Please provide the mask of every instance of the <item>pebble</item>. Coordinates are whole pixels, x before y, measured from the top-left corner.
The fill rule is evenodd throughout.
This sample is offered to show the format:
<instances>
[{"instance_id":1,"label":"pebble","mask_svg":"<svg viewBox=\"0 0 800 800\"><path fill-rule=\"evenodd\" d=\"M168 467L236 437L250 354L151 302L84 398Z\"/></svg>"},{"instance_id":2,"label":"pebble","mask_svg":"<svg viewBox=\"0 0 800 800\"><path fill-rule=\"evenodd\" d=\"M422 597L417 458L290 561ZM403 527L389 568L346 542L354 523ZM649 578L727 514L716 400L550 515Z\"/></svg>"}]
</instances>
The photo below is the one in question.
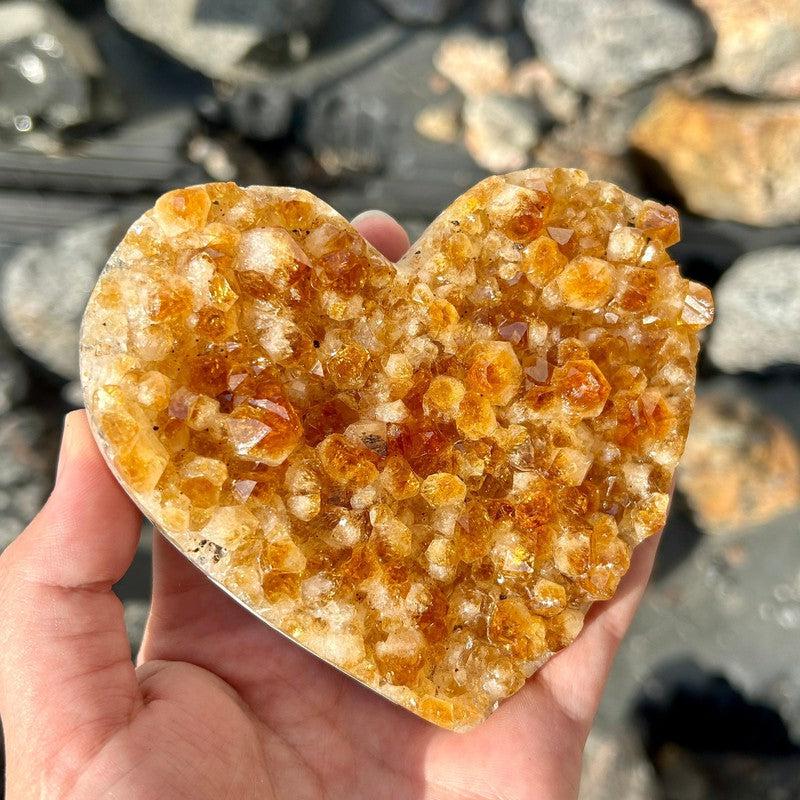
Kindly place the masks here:
<instances>
[{"instance_id":1,"label":"pebble","mask_svg":"<svg viewBox=\"0 0 800 800\"><path fill-rule=\"evenodd\" d=\"M86 221L64 231L49 241L33 243L18 248L6 263L0 279L0 321L15 345L50 371L69 381L78 376L78 334L83 310L100 272L113 248L127 227L127 222L115 216Z\"/></svg>"},{"instance_id":2,"label":"pebble","mask_svg":"<svg viewBox=\"0 0 800 800\"><path fill-rule=\"evenodd\" d=\"M780 420L767 414L754 404L729 390L713 390L698 397L688 439L677 477L678 487L686 497L700 527L708 533L726 533L753 527L765 523L779 515L800 507L800 445L790 429Z\"/></svg>"},{"instance_id":3,"label":"pebble","mask_svg":"<svg viewBox=\"0 0 800 800\"><path fill-rule=\"evenodd\" d=\"M4 129L16 137L31 137L41 130L56 132L89 120L92 115L92 79L98 77L103 70L99 54L87 33L76 25L55 5L31 0L18 0L0 4L0 130Z\"/></svg>"},{"instance_id":4,"label":"pebble","mask_svg":"<svg viewBox=\"0 0 800 800\"><path fill-rule=\"evenodd\" d=\"M800 2L796 0L695 0L696 5L709 17L716 36L713 58L703 79L712 86L722 86L742 94L759 97L800 98Z\"/></svg>"},{"instance_id":5,"label":"pebble","mask_svg":"<svg viewBox=\"0 0 800 800\"><path fill-rule=\"evenodd\" d=\"M534 43L538 54L570 85L592 95L617 94L698 59L708 49L709 39L707 29L701 15L688 5L661 0L526 0L523 12L526 28Z\"/></svg>"},{"instance_id":6,"label":"pebble","mask_svg":"<svg viewBox=\"0 0 800 800\"><path fill-rule=\"evenodd\" d=\"M669 90L659 93L631 130L631 141L634 147L658 165L655 177L663 172L689 209L698 214L718 219L728 219L756 226L772 226L800 221L800 102L766 102L756 103L707 96L693 97Z\"/></svg>"},{"instance_id":7,"label":"pebble","mask_svg":"<svg viewBox=\"0 0 800 800\"><path fill-rule=\"evenodd\" d=\"M464 107L465 145L476 162L490 172L501 173L521 169L529 163L531 152L539 139L540 116L531 102L522 98L496 94L467 98Z\"/></svg>"},{"instance_id":8,"label":"pebble","mask_svg":"<svg viewBox=\"0 0 800 800\"><path fill-rule=\"evenodd\" d=\"M456 33L448 36L443 39L434 57L434 65L440 74L447 79L467 97L506 92L510 89L511 71L511 63L506 41L499 37L486 37L468 33Z\"/></svg>"},{"instance_id":9,"label":"pebble","mask_svg":"<svg viewBox=\"0 0 800 800\"><path fill-rule=\"evenodd\" d=\"M328 18L332 5L331 0L210 0L109 0L107 8L120 24L139 36L161 47L188 65L213 78L236 81L263 75L275 64L304 60L310 54L313 37Z\"/></svg>"},{"instance_id":10,"label":"pebble","mask_svg":"<svg viewBox=\"0 0 800 800\"><path fill-rule=\"evenodd\" d=\"M0 416L0 452L3 456L0 460L0 550L4 549L24 528L40 509L52 484L50 451L53 438L47 436L47 425L44 417L34 409L23 408Z\"/></svg>"},{"instance_id":11,"label":"pebble","mask_svg":"<svg viewBox=\"0 0 800 800\"><path fill-rule=\"evenodd\" d=\"M711 329L707 350L708 356L716 366L727 372L757 371L783 364L800 364L800 248L786 246L754 251L739 258L723 275L714 290L717 318Z\"/></svg>"},{"instance_id":12,"label":"pebble","mask_svg":"<svg viewBox=\"0 0 800 800\"><path fill-rule=\"evenodd\" d=\"M377 96L366 96L359 92L343 86L320 94L312 98L307 109L304 128L304 138L317 160L329 175L338 175L344 172L370 173L379 171L385 164L391 148L393 118L387 105Z\"/></svg>"},{"instance_id":13,"label":"pebble","mask_svg":"<svg viewBox=\"0 0 800 800\"><path fill-rule=\"evenodd\" d=\"M432 141L452 144L459 139L461 132L461 125L459 108L451 103L441 103L424 107L415 117L414 126L417 132L422 136Z\"/></svg>"}]
</instances>

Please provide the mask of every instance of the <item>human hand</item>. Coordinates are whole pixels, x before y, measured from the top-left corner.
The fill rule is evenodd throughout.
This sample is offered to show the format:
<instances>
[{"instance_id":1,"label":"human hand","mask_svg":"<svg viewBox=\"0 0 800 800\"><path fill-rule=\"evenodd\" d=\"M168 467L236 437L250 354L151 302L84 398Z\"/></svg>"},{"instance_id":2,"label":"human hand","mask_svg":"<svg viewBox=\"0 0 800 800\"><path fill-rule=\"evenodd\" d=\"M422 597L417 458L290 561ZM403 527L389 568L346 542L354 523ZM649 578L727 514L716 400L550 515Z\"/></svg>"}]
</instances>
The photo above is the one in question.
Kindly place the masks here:
<instances>
[{"instance_id":1,"label":"human hand","mask_svg":"<svg viewBox=\"0 0 800 800\"><path fill-rule=\"evenodd\" d=\"M123 620L123 606L111 589L132 563L139 537L140 515L108 470L93 441L83 411L67 416L55 488L44 509L0 558L0 706L6 743L8 800L34 798L215 800L420 799L566 800L577 796L582 750L619 642L630 622L646 585L657 546L655 537L639 547L613 601L595 604L577 641L551 660L487 721L466 735L438 729L374 694L280 636L223 594L159 534L155 538L152 606L138 662L134 667ZM389 258L398 259L409 243L399 224L381 214L358 217L356 228Z\"/></svg>"}]
</instances>

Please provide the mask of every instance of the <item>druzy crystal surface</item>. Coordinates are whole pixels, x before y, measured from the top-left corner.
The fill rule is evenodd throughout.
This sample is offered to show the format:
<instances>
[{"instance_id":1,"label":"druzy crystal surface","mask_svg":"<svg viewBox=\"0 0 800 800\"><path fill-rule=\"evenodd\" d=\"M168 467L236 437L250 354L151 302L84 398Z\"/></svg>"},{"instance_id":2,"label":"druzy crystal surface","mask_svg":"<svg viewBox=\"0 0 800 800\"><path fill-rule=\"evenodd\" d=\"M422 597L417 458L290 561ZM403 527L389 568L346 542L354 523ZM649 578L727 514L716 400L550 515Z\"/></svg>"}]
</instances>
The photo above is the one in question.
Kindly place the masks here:
<instances>
[{"instance_id":1,"label":"druzy crystal surface","mask_svg":"<svg viewBox=\"0 0 800 800\"><path fill-rule=\"evenodd\" d=\"M589 604L612 597L637 543L662 528L673 472L682 451L693 404L698 333L714 315L709 290L682 277L666 250L680 238L676 212L573 170L533 170L485 179L451 204L396 266L380 255L338 214L313 195L294 189L210 184L169 192L135 223L111 257L87 307L82 337L82 378L90 417L106 456L124 486L149 517L197 564L262 619L381 694L440 726L463 731L483 719L555 653L577 637Z\"/></svg>"}]
</instances>

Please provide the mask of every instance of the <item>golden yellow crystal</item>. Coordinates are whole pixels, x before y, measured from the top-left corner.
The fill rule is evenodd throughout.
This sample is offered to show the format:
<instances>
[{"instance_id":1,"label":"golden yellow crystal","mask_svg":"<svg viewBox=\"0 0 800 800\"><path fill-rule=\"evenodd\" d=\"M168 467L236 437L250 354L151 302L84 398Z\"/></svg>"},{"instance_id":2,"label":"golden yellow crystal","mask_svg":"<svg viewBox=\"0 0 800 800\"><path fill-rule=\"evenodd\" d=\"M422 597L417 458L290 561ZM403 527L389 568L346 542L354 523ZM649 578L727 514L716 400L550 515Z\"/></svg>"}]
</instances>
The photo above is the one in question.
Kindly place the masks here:
<instances>
[{"instance_id":1,"label":"golden yellow crystal","mask_svg":"<svg viewBox=\"0 0 800 800\"><path fill-rule=\"evenodd\" d=\"M661 528L692 408L697 332L711 321L714 306L708 289L683 278L665 250L680 237L674 210L632 197L577 170L531 170L483 181L448 207L396 266L384 260L344 219L315 197L299 190L214 184L169 192L135 223L111 258L86 311L82 341L82 377L88 410L106 456L137 503L200 567L266 621L389 698L436 724L461 731L479 722L553 654L576 638L590 602L611 597L629 565L632 546Z\"/></svg>"}]
</instances>

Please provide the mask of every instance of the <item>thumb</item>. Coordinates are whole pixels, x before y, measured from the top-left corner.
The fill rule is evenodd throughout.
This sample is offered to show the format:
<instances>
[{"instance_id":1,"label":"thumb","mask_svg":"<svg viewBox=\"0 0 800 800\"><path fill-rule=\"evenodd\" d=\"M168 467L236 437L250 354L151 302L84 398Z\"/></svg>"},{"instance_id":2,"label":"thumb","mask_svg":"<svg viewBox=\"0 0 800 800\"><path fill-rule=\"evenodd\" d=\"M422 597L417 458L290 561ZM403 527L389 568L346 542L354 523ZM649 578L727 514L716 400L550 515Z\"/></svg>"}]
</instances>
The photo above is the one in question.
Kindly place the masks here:
<instances>
[{"instance_id":1,"label":"thumb","mask_svg":"<svg viewBox=\"0 0 800 800\"><path fill-rule=\"evenodd\" d=\"M139 538L139 514L108 470L93 441L84 412L74 412L66 417L55 488L42 511L0 558L0 607L4 608L0 628L0 712L3 717L9 772L21 761L27 770L58 753L77 770L81 762L100 747L112 732L131 718L140 697L124 624L122 604L111 589L131 564Z\"/></svg>"}]
</instances>

